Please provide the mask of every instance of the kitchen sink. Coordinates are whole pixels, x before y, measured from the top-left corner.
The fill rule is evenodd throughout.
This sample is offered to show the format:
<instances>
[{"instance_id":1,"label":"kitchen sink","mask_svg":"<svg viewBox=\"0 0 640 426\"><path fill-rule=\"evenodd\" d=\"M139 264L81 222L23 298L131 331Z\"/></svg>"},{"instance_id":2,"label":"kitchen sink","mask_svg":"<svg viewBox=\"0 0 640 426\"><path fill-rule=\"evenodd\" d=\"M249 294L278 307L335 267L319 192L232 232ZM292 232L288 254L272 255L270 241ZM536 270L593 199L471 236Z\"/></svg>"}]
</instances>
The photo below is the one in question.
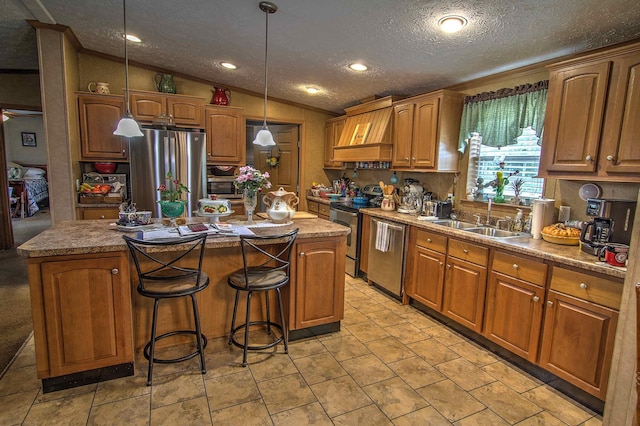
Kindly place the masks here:
<instances>
[{"instance_id":1,"label":"kitchen sink","mask_svg":"<svg viewBox=\"0 0 640 426\"><path fill-rule=\"evenodd\" d=\"M459 221L457 220L450 220L446 219L448 220L437 220L432 222L433 224L447 227L457 229L463 229L474 228L478 226L476 225L471 223Z\"/></svg>"},{"instance_id":2,"label":"kitchen sink","mask_svg":"<svg viewBox=\"0 0 640 426\"><path fill-rule=\"evenodd\" d=\"M494 238L498 238L521 237L527 235L522 233L517 232L513 232L489 227L470 227L472 228L463 229L464 231L482 235Z\"/></svg>"}]
</instances>

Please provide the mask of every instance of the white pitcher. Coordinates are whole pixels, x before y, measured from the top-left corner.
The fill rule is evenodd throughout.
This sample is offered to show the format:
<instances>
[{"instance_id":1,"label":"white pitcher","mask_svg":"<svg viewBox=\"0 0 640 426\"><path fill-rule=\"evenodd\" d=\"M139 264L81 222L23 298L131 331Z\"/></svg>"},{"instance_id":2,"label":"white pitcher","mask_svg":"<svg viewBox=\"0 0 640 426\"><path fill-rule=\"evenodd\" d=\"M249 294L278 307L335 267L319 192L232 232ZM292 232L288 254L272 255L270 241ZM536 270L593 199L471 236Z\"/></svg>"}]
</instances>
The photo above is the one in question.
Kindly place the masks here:
<instances>
[{"instance_id":1,"label":"white pitcher","mask_svg":"<svg viewBox=\"0 0 640 426\"><path fill-rule=\"evenodd\" d=\"M292 219L295 214L295 207L299 202L298 197L292 192L286 192L282 186L276 191L270 192L263 197L263 201L267 208L267 214L270 220L274 223L285 223Z\"/></svg>"}]
</instances>

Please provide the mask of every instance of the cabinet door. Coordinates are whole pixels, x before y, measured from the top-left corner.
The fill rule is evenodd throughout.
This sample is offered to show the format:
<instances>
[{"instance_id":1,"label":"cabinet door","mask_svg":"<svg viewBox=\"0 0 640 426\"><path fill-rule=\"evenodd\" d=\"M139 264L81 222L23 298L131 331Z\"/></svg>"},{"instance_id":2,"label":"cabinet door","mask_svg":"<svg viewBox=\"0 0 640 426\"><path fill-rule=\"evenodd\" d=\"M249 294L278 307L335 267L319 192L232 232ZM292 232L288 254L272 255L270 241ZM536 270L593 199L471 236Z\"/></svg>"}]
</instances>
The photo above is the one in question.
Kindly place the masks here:
<instances>
[{"instance_id":1,"label":"cabinet door","mask_svg":"<svg viewBox=\"0 0 640 426\"><path fill-rule=\"evenodd\" d=\"M203 120L204 100L191 98L169 97L167 99L167 113L173 116L175 124L199 128L203 128Z\"/></svg>"},{"instance_id":2,"label":"cabinet door","mask_svg":"<svg viewBox=\"0 0 640 426\"><path fill-rule=\"evenodd\" d=\"M440 101L439 97L432 97L416 103L415 109L415 120L413 132L413 141L411 150L412 164L413 168L426 168L424 169L436 168L436 152L438 145L438 130L439 108Z\"/></svg>"},{"instance_id":3,"label":"cabinet door","mask_svg":"<svg viewBox=\"0 0 640 426\"><path fill-rule=\"evenodd\" d=\"M599 63L574 66L569 69L551 72L548 95L548 99L540 167L540 171L595 173L596 169L607 93L611 62L605 61Z\"/></svg>"},{"instance_id":4,"label":"cabinet door","mask_svg":"<svg viewBox=\"0 0 640 426\"><path fill-rule=\"evenodd\" d=\"M540 362L542 367L595 396L603 400L605 399L618 316L617 311L552 291L550 291L547 304Z\"/></svg>"},{"instance_id":5,"label":"cabinet door","mask_svg":"<svg viewBox=\"0 0 640 426\"><path fill-rule=\"evenodd\" d=\"M123 97L107 95L78 95L81 143L81 159L86 160L126 160L128 156L128 147L125 138L113 135L119 121L124 116L125 110L125 102Z\"/></svg>"},{"instance_id":6,"label":"cabinet door","mask_svg":"<svg viewBox=\"0 0 640 426\"><path fill-rule=\"evenodd\" d=\"M412 102L408 104L394 106L394 125L393 152L392 163L393 167L411 167L411 147L413 139L414 111L415 106Z\"/></svg>"},{"instance_id":7,"label":"cabinet door","mask_svg":"<svg viewBox=\"0 0 640 426\"><path fill-rule=\"evenodd\" d=\"M79 208L79 218L82 220L107 219L119 219L119 208Z\"/></svg>"},{"instance_id":8,"label":"cabinet door","mask_svg":"<svg viewBox=\"0 0 640 426\"><path fill-rule=\"evenodd\" d=\"M44 262L41 268L50 374L54 377L133 361L131 321L131 307L128 265L126 255L120 256L103 256L93 259Z\"/></svg>"},{"instance_id":9,"label":"cabinet door","mask_svg":"<svg viewBox=\"0 0 640 426\"><path fill-rule=\"evenodd\" d=\"M368 269L369 244L371 224L371 218L368 216L364 216L362 220L361 236L360 247L360 270L366 274Z\"/></svg>"},{"instance_id":10,"label":"cabinet door","mask_svg":"<svg viewBox=\"0 0 640 426\"><path fill-rule=\"evenodd\" d=\"M141 122L152 122L153 118L163 113L167 113L166 101L166 97L159 94L157 95L149 93L130 93L130 102L131 112L135 119Z\"/></svg>"},{"instance_id":11,"label":"cabinet door","mask_svg":"<svg viewBox=\"0 0 640 426\"><path fill-rule=\"evenodd\" d=\"M486 267L481 266L448 256L446 264L443 311L441 312L457 322L479 333L482 328L482 322L484 311L485 296L487 273Z\"/></svg>"},{"instance_id":12,"label":"cabinet door","mask_svg":"<svg viewBox=\"0 0 640 426\"><path fill-rule=\"evenodd\" d=\"M205 107L205 123L207 151L207 161L213 164L221 164L244 165L246 156L245 126L244 119L244 114L242 109L226 107Z\"/></svg>"},{"instance_id":13,"label":"cabinet door","mask_svg":"<svg viewBox=\"0 0 640 426\"><path fill-rule=\"evenodd\" d=\"M606 173L640 173L640 144L638 144L638 135L640 135L640 96L640 52L635 52L616 60L617 77L615 86L611 87L611 94L608 105L607 116L600 157L600 161Z\"/></svg>"},{"instance_id":14,"label":"cabinet door","mask_svg":"<svg viewBox=\"0 0 640 426\"><path fill-rule=\"evenodd\" d=\"M345 260L346 256L346 237L308 242L297 242L292 254L295 273L295 289L292 294L294 314L289 313L291 330L333 323L343 319L344 309Z\"/></svg>"},{"instance_id":15,"label":"cabinet door","mask_svg":"<svg viewBox=\"0 0 640 426\"><path fill-rule=\"evenodd\" d=\"M339 141L346 122L346 118L335 120L335 119L325 122L324 163L324 168L343 168L344 164L341 162L333 160L334 156L333 147L337 145Z\"/></svg>"},{"instance_id":16,"label":"cabinet door","mask_svg":"<svg viewBox=\"0 0 640 426\"><path fill-rule=\"evenodd\" d=\"M445 255L416 245L414 254L411 292L408 296L441 313L442 308L444 279L444 269Z\"/></svg>"},{"instance_id":17,"label":"cabinet door","mask_svg":"<svg viewBox=\"0 0 640 426\"><path fill-rule=\"evenodd\" d=\"M483 335L489 339L516 354L532 362L536 361L542 321L542 307L544 295L544 288L501 274L492 272L489 279L486 304L486 314Z\"/></svg>"}]
</instances>

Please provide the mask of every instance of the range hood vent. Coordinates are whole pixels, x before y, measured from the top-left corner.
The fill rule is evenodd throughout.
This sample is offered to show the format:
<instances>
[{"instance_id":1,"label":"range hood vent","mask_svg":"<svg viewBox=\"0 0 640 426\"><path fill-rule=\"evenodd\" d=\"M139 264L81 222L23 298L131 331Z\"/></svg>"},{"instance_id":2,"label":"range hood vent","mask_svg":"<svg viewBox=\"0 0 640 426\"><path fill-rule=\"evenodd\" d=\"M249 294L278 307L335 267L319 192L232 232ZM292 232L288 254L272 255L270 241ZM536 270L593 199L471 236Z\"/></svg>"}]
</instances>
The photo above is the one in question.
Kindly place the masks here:
<instances>
[{"instance_id":1,"label":"range hood vent","mask_svg":"<svg viewBox=\"0 0 640 426\"><path fill-rule=\"evenodd\" d=\"M395 100L392 96L383 98L345 109L347 117L339 142L334 148L334 160L346 162L361 161L391 161L392 147L392 105Z\"/></svg>"}]
</instances>

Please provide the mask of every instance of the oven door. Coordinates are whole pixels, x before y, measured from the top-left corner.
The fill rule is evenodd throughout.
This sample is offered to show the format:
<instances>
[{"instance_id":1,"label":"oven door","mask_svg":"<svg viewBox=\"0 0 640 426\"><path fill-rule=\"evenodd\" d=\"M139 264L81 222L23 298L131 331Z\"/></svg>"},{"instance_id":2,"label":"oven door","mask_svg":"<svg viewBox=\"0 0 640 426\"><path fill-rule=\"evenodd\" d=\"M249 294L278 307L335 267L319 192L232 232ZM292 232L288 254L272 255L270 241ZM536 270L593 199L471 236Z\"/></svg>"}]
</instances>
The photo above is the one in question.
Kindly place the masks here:
<instances>
[{"instance_id":1,"label":"oven door","mask_svg":"<svg viewBox=\"0 0 640 426\"><path fill-rule=\"evenodd\" d=\"M357 277L359 266L359 251L360 225L359 214L356 212L345 211L332 208L330 211L330 220L334 222L350 228L351 232L347 237L345 272L353 277Z\"/></svg>"}]
</instances>

